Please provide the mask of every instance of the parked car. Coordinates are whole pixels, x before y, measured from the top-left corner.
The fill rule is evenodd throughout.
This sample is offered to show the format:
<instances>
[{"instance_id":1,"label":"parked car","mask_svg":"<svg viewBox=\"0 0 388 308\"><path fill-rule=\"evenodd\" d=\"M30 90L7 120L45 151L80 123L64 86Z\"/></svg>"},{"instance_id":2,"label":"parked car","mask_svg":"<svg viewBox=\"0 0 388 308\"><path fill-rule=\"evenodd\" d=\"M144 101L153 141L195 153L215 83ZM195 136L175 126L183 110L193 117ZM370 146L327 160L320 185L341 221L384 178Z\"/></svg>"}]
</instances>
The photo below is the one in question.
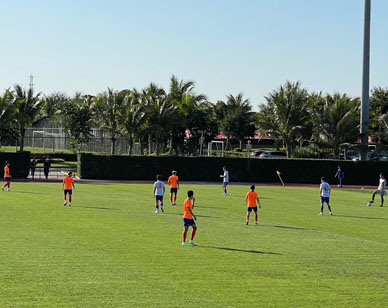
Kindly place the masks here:
<instances>
[{"instance_id":1,"label":"parked car","mask_svg":"<svg viewBox=\"0 0 388 308\"><path fill-rule=\"evenodd\" d=\"M256 150L250 154L252 158L253 157L258 157L265 151L261 150Z\"/></svg>"},{"instance_id":2,"label":"parked car","mask_svg":"<svg viewBox=\"0 0 388 308\"><path fill-rule=\"evenodd\" d=\"M378 160L381 161L388 161L388 152L386 151L380 151L378 155Z\"/></svg>"},{"instance_id":3,"label":"parked car","mask_svg":"<svg viewBox=\"0 0 388 308\"><path fill-rule=\"evenodd\" d=\"M283 151L263 151L265 152L261 153L259 157L262 158L286 158L287 156L285 152Z\"/></svg>"},{"instance_id":4,"label":"parked car","mask_svg":"<svg viewBox=\"0 0 388 308\"><path fill-rule=\"evenodd\" d=\"M347 159L352 160L356 157L358 157L358 156L357 152L356 152L352 150L350 151L348 151L347 155ZM340 154L339 152L338 158L342 160L345 159L344 153L342 151Z\"/></svg>"},{"instance_id":5,"label":"parked car","mask_svg":"<svg viewBox=\"0 0 388 308\"><path fill-rule=\"evenodd\" d=\"M378 161L379 159L378 155L374 152L368 152L368 155L367 160L369 160ZM352 159L354 161L360 161L360 156L357 156Z\"/></svg>"},{"instance_id":6,"label":"parked car","mask_svg":"<svg viewBox=\"0 0 388 308\"><path fill-rule=\"evenodd\" d=\"M358 155L356 151L348 151L347 156L349 157L347 158L351 160L354 159L356 157L358 157Z\"/></svg>"}]
</instances>

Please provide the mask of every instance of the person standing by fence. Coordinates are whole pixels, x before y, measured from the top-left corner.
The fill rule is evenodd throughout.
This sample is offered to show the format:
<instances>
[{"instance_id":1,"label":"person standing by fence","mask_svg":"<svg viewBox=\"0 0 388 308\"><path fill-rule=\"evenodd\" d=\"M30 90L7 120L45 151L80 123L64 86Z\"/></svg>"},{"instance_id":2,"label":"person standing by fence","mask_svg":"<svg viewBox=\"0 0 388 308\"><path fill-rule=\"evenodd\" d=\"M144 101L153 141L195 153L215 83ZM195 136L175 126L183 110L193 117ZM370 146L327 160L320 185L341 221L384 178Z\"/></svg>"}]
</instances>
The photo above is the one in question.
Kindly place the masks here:
<instances>
[{"instance_id":1,"label":"person standing by fence","mask_svg":"<svg viewBox=\"0 0 388 308\"><path fill-rule=\"evenodd\" d=\"M37 163L35 159L33 159L30 163L30 171L32 179L34 179L34 177L36 166Z\"/></svg>"},{"instance_id":2,"label":"person standing by fence","mask_svg":"<svg viewBox=\"0 0 388 308\"><path fill-rule=\"evenodd\" d=\"M50 159L47 157L44 162L44 174L47 181L49 173L49 172L51 165Z\"/></svg>"}]
</instances>

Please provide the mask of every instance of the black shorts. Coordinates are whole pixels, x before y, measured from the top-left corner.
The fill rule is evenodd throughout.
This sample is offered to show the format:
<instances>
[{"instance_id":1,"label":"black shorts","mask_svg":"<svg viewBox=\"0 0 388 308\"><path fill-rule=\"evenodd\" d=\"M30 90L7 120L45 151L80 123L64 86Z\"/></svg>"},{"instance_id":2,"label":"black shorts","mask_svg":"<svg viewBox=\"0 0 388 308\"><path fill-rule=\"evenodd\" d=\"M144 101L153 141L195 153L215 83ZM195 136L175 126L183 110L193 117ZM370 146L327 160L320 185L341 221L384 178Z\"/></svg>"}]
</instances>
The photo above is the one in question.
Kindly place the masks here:
<instances>
[{"instance_id":1,"label":"black shorts","mask_svg":"<svg viewBox=\"0 0 388 308\"><path fill-rule=\"evenodd\" d=\"M184 226L190 226L195 225L195 221L193 219L183 218Z\"/></svg>"}]
</instances>

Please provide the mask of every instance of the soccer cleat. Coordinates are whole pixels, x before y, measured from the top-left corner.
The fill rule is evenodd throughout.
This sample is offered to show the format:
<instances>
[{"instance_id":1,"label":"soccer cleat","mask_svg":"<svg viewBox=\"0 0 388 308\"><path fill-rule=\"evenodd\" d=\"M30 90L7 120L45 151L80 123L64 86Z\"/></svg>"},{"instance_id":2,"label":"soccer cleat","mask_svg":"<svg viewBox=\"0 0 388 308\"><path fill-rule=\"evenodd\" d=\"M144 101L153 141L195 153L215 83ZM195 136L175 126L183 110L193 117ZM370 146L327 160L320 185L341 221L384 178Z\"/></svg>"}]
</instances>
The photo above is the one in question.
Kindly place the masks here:
<instances>
[{"instance_id":1,"label":"soccer cleat","mask_svg":"<svg viewBox=\"0 0 388 308\"><path fill-rule=\"evenodd\" d=\"M159 208L161 209L161 212L165 212L164 211L163 207Z\"/></svg>"},{"instance_id":2,"label":"soccer cleat","mask_svg":"<svg viewBox=\"0 0 388 308\"><path fill-rule=\"evenodd\" d=\"M245 224L247 227L249 223L247 220Z\"/></svg>"},{"instance_id":3,"label":"soccer cleat","mask_svg":"<svg viewBox=\"0 0 388 308\"><path fill-rule=\"evenodd\" d=\"M258 225L258 222L255 222L255 225Z\"/></svg>"},{"instance_id":4,"label":"soccer cleat","mask_svg":"<svg viewBox=\"0 0 388 308\"><path fill-rule=\"evenodd\" d=\"M9 193L11 191L9 187L7 190Z\"/></svg>"},{"instance_id":5,"label":"soccer cleat","mask_svg":"<svg viewBox=\"0 0 388 308\"><path fill-rule=\"evenodd\" d=\"M371 202L368 202L367 206L371 206L373 203L373 201L369 201Z\"/></svg>"},{"instance_id":6,"label":"soccer cleat","mask_svg":"<svg viewBox=\"0 0 388 308\"><path fill-rule=\"evenodd\" d=\"M2 191L4 191L4 187L1 187Z\"/></svg>"},{"instance_id":7,"label":"soccer cleat","mask_svg":"<svg viewBox=\"0 0 388 308\"><path fill-rule=\"evenodd\" d=\"M190 245L185 242L182 242L182 246L188 246Z\"/></svg>"},{"instance_id":8,"label":"soccer cleat","mask_svg":"<svg viewBox=\"0 0 388 308\"><path fill-rule=\"evenodd\" d=\"M71 204L69 201L69 206L70 208Z\"/></svg>"},{"instance_id":9,"label":"soccer cleat","mask_svg":"<svg viewBox=\"0 0 388 308\"><path fill-rule=\"evenodd\" d=\"M329 214L331 217L333 215L331 211Z\"/></svg>"},{"instance_id":10,"label":"soccer cleat","mask_svg":"<svg viewBox=\"0 0 388 308\"><path fill-rule=\"evenodd\" d=\"M317 215L321 216L323 215L323 214L322 212Z\"/></svg>"},{"instance_id":11,"label":"soccer cleat","mask_svg":"<svg viewBox=\"0 0 388 308\"><path fill-rule=\"evenodd\" d=\"M381 207L383 207L382 203L380 206Z\"/></svg>"},{"instance_id":12,"label":"soccer cleat","mask_svg":"<svg viewBox=\"0 0 388 308\"><path fill-rule=\"evenodd\" d=\"M67 201L65 201L64 204L65 207L67 205Z\"/></svg>"},{"instance_id":13,"label":"soccer cleat","mask_svg":"<svg viewBox=\"0 0 388 308\"><path fill-rule=\"evenodd\" d=\"M198 244L197 244L192 240L190 240L189 244L193 246L198 246Z\"/></svg>"},{"instance_id":14,"label":"soccer cleat","mask_svg":"<svg viewBox=\"0 0 388 308\"><path fill-rule=\"evenodd\" d=\"M157 209L156 208L155 213L159 213L159 210Z\"/></svg>"}]
</instances>

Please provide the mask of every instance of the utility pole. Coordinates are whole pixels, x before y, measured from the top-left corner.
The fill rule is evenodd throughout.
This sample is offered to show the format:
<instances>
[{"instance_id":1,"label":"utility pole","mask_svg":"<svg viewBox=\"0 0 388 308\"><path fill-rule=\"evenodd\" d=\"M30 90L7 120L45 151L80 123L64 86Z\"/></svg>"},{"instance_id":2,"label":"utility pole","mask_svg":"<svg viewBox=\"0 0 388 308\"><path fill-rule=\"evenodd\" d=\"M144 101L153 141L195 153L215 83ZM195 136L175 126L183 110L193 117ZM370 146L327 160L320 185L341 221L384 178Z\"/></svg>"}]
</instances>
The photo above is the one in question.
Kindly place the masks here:
<instances>
[{"instance_id":1,"label":"utility pole","mask_svg":"<svg viewBox=\"0 0 388 308\"><path fill-rule=\"evenodd\" d=\"M33 89L34 84L33 81L34 77L32 74L29 76L30 80L29 86L32 91Z\"/></svg>"},{"instance_id":2,"label":"utility pole","mask_svg":"<svg viewBox=\"0 0 388 308\"><path fill-rule=\"evenodd\" d=\"M368 156L368 139L369 115L369 94L370 72L370 32L371 10L371 0L365 0L364 17L364 29L363 52L362 92L361 107L360 127L361 141L361 160L367 160Z\"/></svg>"}]
</instances>

